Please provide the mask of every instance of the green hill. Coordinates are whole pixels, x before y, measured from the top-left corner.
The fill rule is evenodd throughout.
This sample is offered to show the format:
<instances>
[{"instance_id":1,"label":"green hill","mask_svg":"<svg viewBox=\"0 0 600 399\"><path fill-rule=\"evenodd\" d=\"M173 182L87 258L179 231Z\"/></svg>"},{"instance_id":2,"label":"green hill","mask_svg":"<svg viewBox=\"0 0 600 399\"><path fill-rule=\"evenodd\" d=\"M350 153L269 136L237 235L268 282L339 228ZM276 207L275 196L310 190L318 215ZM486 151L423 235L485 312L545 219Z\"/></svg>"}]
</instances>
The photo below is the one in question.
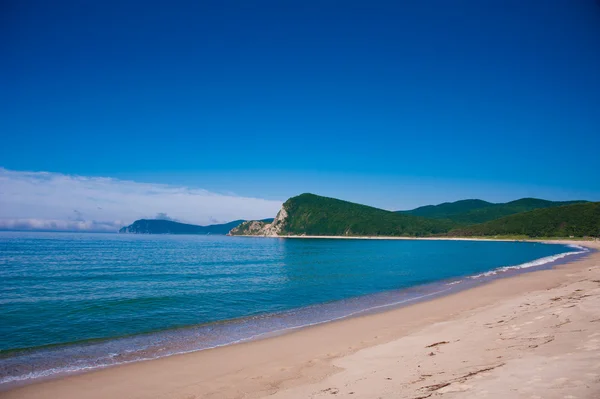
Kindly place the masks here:
<instances>
[{"instance_id":1,"label":"green hill","mask_svg":"<svg viewBox=\"0 0 600 399\"><path fill-rule=\"evenodd\" d=\"M230 230L230 235L257 235L274 236L297 235L332 236L498 236L514 235L536 237L600 236L600 203L594 203L578 201L558 202L530 198L526 198L502 204L493 204L478 200L467 200L427 207L418 208L411 212L429 217L417 216L408 212L393 212L337 199L310 194L303 194L286 200L273 222L265 221L247 221ZM468 221L494 219L482 223Z\"/></svg>"},{"instance_id":2,"label":"green hill","mask_svg":"<svg viewBox=\"0 0 600 399\"><path fill-rule=\"evenodd\" d=\"M399 211L397 212L423 217L441 219L449 219L456 215L464 214L477 209L493 206L494 204L489 202L477 199L467 199L454 202L448 202L437 205L429 205L416 208L412 210L404 211Z\"/></svg>"},{"instance_id":3,"label":"green hill","mask_svg":"<svg viewBox=\"0 0 600 399\"><path fill-rule=\"evenodd\" d=\"M447 235L456 236L474 236L519 235L534 237L570 237L600 236L600 202L593 203L582 203L534 210L517 214L480 224L454 229Z\"/></svg>"},{"instance_id":4,"label":"green hill","mask_svg":"<svg viewBox=\"0 0 600 399\"><path fill-rule=\"evenodd\" d=\"M428 236L447 232L456 225L446 220L436 220L398 213L336 199L309 194L303 194L289 199L283 204L282 209L272 224L261 224L257 222L246 222L230 232L231 235L309 235L332 236Z\"/></svg>"},{"instance_id":5,"label":"green hill","mask_svg":"<svg viewBox=\"0 0 600 399\"><path fill-rule=\"evenodd\" d=\"M156 219L141 219L128 226L124 227L119 230L120 233L145 234L210 234L225 235L233 228L241 224L245 220L238 220L223 224L219 224L203 226L181 223L173 221Z\"/></svg>"},{"instance_id":6,"label":"green hill","mask_svg":"<svg viewBox=\"0 0 600 399\"><path fill-rule=\"evenodd\" d=\"M437 205L432 205L421 207L408 211L400 211L401 213L419 216L436 219L447 219L462 225L468 225L482 223L501 218L507 216L537 209L555 207L579 203L583 203L586 201L550 201L541 199L529 198L525 198L505 203L491 203L481 200L474 199L470 200L465 200Z\"/></svg>"}]
</instances>

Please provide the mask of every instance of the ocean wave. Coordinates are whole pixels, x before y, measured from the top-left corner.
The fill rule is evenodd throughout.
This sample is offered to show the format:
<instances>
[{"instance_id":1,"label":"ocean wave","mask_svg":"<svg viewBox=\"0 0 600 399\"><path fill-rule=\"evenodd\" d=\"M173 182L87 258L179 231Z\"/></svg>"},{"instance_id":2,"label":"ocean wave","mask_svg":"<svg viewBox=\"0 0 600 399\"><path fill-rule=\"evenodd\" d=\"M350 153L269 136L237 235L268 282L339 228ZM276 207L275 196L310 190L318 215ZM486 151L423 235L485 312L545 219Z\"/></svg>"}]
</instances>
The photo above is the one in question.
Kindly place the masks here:
<instances>
[{"instance_id":1,"label":"ocean wave","mask_svg":"<svg viewBox=\"0 0 600 399\"><path fill-rule=\"evenodd\" d=\"M585 247L573 244L566 245L571 248L576 249L576 251L570 251L537 259L535 260L518 265L501 267L493 270L471 276L468 278L475 279L491 276L504 272L511 270L525 269L533 267L543 266L544 265L572 255L582 254L590 251Z\"/></svg>"}]
</instances>

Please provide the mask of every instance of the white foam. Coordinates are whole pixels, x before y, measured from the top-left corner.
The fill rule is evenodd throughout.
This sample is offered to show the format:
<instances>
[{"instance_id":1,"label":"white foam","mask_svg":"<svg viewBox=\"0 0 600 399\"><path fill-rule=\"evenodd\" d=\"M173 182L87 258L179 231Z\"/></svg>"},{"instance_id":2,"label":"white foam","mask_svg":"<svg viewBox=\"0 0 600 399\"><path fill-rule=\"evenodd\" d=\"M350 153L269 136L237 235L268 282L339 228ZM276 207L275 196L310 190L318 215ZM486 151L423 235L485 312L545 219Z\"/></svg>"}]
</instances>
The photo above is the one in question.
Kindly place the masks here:
<instances>
[{"instance_id":1,"label":"white foam","mask_svg":"<svg viewBox=\"0 0 600 399\"><path fill-rule=\"evenodd\" d=\"M504 272L511 270L525 269L542 265L553 262L571 255L581 254L584 253L589 252L589 249L584 247L572 244L567 245L572 248L579 250L575 251L566 252L554 255L541 258L528 262L519 265L511 266L506 266L502 267L486 272L471 276L469 277L473 279L495 275L499 273Z\"/></svg>"}]
</instances>

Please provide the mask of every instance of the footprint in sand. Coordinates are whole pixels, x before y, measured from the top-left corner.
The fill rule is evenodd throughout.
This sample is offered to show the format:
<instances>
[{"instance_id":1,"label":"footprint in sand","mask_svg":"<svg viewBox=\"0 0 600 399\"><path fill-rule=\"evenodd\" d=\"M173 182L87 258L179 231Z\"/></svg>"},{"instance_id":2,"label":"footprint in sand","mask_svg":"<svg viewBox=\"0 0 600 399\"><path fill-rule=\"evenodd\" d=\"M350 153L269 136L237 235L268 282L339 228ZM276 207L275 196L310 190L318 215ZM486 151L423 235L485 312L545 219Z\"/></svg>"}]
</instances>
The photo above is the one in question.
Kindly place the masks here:
<instances>
[{"instance_id":1,"label":"footprint in sand","mask_svg":"<svg viewBox=\"0 0 600 399\"><path fill-rule=\"evenodd\" d=\"M552 386L559 388L573 387L574 386L573 381L567 378L562 377L556 379L552 382Z\"/></svg>"},{"instance_id":2,"label":"footprint in sand","mask_svg":"<svg viewBox=\"0 0 600 399\"><path fill-rule=\"evenodd\" d=\"M438 393L442 394L446 393L459 392L464 392L470 389L473 386L466 384L459 384L455 383L457 384L452 384L442 388L437 391Z\"/></svg>"},{"instance_id":3,"label":"footprint in sand","mask_svg":"<svg viewBox=\"0 0 600 399\"><path fill-rule=\"evenodd\" d=\"M600 345L597 339L592 339L590 340L584 344L582 348L587 351L591 351L596 350L600 348Z\"/></svg>"},{"instance_id":4,"label":"footprint in sand","mask_svg":"<svg viewBox=\"0 0 600 399\"><path fill-rule=\"evenodd\" d=\"M590 335L589 334L588 338L593 338L599 336L600 336L600 333L594 333Z\"/></svg>"}]
</instances>

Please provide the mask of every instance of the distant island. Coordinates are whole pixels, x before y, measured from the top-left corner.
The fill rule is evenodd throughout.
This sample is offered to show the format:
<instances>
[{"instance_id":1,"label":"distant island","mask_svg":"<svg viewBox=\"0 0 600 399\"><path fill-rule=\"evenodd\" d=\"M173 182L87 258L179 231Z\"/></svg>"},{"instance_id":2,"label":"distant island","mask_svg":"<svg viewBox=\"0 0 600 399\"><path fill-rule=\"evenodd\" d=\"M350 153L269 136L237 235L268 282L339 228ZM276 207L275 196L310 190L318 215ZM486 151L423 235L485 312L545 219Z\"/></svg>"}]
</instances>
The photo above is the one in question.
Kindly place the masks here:
<instances>
[{"instance_id":1,"label":"distant island","mask_svg":"<svg viewBox=\"0 0 600 399\"><path fill-rule=\"evenodd\" d=\"M474 199L417 208L409 211L389 211L337 199L306 193L287 200L273 221L246 221L232 228L228 235L285 236L393 236L420 237L466 237L479 236L483 237L504 236L535 237L595 237L600 235L600 202L573 201L561 202L530 198L525 198L506 203L492 203Z\"/></svg>"},{"instance_id":2,"label":"distant island","mask_svg":"<svg viewBox=\"0 0 600 399\"><path fill-rule=\"evenodd\" d=\"M141 219L134 222L134 223L119 230L119 233L142 234L204 234L225 235L229 233L231 229L235 228L246 220L237 220L227 223L204 226L182 223L170 220L154 219ZM266 219L262 222L271 222L273 219Z\"/></svg>"}]
</instances>

